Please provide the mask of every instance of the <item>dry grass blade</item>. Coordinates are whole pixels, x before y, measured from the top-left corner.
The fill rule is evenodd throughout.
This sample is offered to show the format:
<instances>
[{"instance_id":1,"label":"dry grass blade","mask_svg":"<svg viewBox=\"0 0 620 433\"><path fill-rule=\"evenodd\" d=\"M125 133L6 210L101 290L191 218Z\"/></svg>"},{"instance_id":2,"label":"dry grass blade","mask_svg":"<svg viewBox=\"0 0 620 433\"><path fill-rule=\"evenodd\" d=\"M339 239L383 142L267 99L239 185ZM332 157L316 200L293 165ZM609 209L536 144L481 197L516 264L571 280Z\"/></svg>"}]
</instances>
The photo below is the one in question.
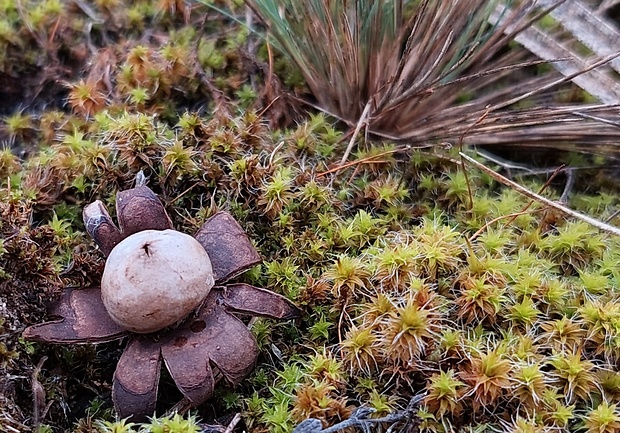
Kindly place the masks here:
<instances>
[{"instance_id":1,"label":"dry grass blade","mask_svg":"<svg viewBox=\"0 0 620 433\"><path fill-rule=\"evenodd\" d=\"M597 14L602 14L620 4L620 0L604 0L600 5L597 10Z\"/></svg>"},{"instance_id":2,"label":"dry grass blade","mask_svg":"<svg viewBox=\"0 0 620 433\"><path fill-rule=\"evenodd\" d=\"M546 1L543 9L538 1L502 2L495 0L394 1L384 0L325 1L265 0L245 0L266 25L274 43L302 72L320 108L354 126L364 123L370 133L411 143L456 142L466 132L465 143L503 144L568 147L620 154L620 149L612 143L620 141L620 129L615 125L620 119L619 108L611 106L555 103L559 87L574 79L600 80L598 93L614 88L615 81L603 82L603 76L594 70L614 56L588 61L577 59L573 50L553 50L547 57L564 57L565 78L552 71L541 75L534 71L535 63L525 51L509 44L534 26L536 21L555 7L562 6L563 0ZM469 130L468 126L484 115L487 119ZM365 106L369 109L360 123ZM620 99L620 90L613 97Z\"/></svg>"},{"instance_id":3,"label":"dry grass blade","mask_svg":"<svg viewBox=\"0 0 620 433\"><path fill-rule=\"evenodd\" d=\"M601 230L615 235L620 237L620 229L605 223L589 216L573 210L557 202L550 200L538 194L499 174L460 151L460 156L472 165L488 174L497 181L513 189L529 198L559 211L568 216L579 219Z\"/></svg>"},{"instance_id":4,"label":"dry grass blade","mask_svg":"<svg viewBox=\"0 0 620 433\"><path fill-rule=\"evenodd\" d=\"M551 11L550 15L561 23L563 28L568 31L585 46L598 55L603 57L612 54L620 48L620 35L615 26L606 19L595 14L579 0L574 0L563 4ZM609 66L613 68L615 71L620 72L620 59L616 59L609 62Z\"/></svg>"},{"instance_id":5,"label":"dry grass blade","mask_svg":"<svg viewBox=\"0 0 620 433\"><path fill-rule=\"evenodd\" d=\"M580 47L570 47L574 40L563 40L552 32L547 30L542 30L533 26L525 29L519 34L515 36L515 40L540 58L550 61L562 58L566 60L552 63L554 67L565 76L574 75L573 82L601 101L608 104L620 104L620 84L603 68L595 69L585 72L588 63L593 63L588 59L584 58L579 52ZM565 29L570 31L572 35L598 55L610 59L604 63L616 68L620 65L618 55L620 36L611 26L596 16L577 1L563 3L551 11L550 15L560 21ZM491 21L501 20L501 7L491 17Z\"/></svg>"}]
</instances>

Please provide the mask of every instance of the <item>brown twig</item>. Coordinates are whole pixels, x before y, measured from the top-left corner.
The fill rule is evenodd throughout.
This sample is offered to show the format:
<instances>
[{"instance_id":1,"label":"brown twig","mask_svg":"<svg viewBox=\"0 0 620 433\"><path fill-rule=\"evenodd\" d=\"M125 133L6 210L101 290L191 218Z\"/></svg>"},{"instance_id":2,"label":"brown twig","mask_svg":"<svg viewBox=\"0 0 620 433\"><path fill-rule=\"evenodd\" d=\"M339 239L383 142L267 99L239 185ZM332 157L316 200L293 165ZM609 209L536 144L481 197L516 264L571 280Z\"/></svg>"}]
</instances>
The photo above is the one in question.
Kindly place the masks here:
<instances>
[{"instance_id":1,"label":"brown twig","mask_svg":"<svg viewBox=\"0 0 620 433\"><path fill-rule=\"evenodd\" d=\"M316 177L318 178L341 170L358 164L365 163L376 163L379 161L374 161L375 158L378 158L383 156L408 150L413 147L406 145L404 146L400 146L396 148L374 155L363 158L343 164L337 166L333 168L323 172L317 174Z\"/></svg>"},{"instance_id":2,"label":"brown twig","mask_svg":"<svg viewBox=\"0 0 620 433\"><path fill-rule=\"evenodd\" d=\"M490 111L487 110L472 124L467 128L459 138L459 148L461 155L463 152L463 144L465 135L467 135L472 128L479 124L489 115ZM461 156L461 165L465 179L468 191L469 205L469 210L473 209L473 196L469 179L465 166L465 162Z\"/></svg>"},{"instance_id":3,"label":"brown twig","mask_svg":"<svg viewBox=\"0 0 620 433\"><path fill-rule=\"evenodd\" d=\"M503 219L507 218L511 218L507 225L511 222L516 218L522 215L531 214L541 211L543 209L538 209L530 211L525 210L517 212L499 216L491 220L486 223L471 236L467 241L472 242L479 236L491 225ZM531 202L526 206L530 206L532 202Z\"/></svg>"}]
</instances>

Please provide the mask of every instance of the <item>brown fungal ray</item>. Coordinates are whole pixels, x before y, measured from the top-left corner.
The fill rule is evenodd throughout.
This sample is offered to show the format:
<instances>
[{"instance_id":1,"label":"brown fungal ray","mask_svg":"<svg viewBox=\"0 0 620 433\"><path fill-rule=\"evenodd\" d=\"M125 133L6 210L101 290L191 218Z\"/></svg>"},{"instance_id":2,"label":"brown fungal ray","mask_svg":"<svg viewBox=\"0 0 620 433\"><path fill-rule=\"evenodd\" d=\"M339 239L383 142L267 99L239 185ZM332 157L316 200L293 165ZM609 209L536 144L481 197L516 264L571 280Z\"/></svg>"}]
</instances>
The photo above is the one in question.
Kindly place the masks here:
<instances>
[{"instance_id":1,"label":"brown fungal ray","mask_svg":"<svg viewBox=\"0 0 620 433\"><path fill-rule=\"evenodd\" d=\"M230 284L220 290L220 298L226 307L241 312L249 313L255 316L262 316L280 319L292 319L300 316L300 311L291 301L280 295L265 289L259 288L246 284L241 283L239 284Z\"/></svg>"},{"instance_id":2,"label":"brown fungal ray","mask_svg":"<svg viewBox=\"0 0 620 433\"><path fill-rule=\"evenodd\" d=\"M23 335L25 339L43 342L56 343L92 343L112 341L120 338L126 334L126 330L114 322L109 316L102 302L99 288L90 288L86 289L75 289L65 291L62 296L56 303L51 312L55 316L60 316L62 319L31 326L24 330Z\"/></svg>"},{"instance_id":3,"label":"brown fungal ray","mask_svg":"<svg viewBox=\"0 0 620 433\"><path fill-rule=\"evenodd\" d=\"M107 257L113 248L123 239L119 229L116 227L105 206L101 201L97 200L85 207L83 211L83 220L88 233L106 257Z\"/></svg>"},{"instance_id":4,"label":"brown fungal ray","mask_svg":"<svg viewBox=\"0 0 620 433\"><path fill-rule=\"evenodd\" d=\"M218 212L207 220L194 236L206 250L210 258L215 277L216 285L227 281L244 272L262 261L258 253L252 244L248 236L234 218L228 212Z\"/></svg>"},{"instance_id":5,"label":"brown fungal ray","mask_svg":"<svg viewBox=\"0 0 620 433\"><path fill-rule=\"evenodd\" d=\"M210 359L232 385L237 385L253 370L259 351L253 336L244 323L224 310L217 302L217 290L212 290L208 297L207 301L198 314L192 325L199 335L198 337L203 343Z\"/></svg>"},{"instance_id":6,"label":"brown fungal ray","mask_svg":"<svg viewBox=\"0 0 620 433\"><path fill-rule=\"evenodd\" d=\"M166 366L179 390L189 399L194 407L199 405L211 397L213 393L215 382L209 360L211 345L204 337L208 337L207 333L203 333L205 322L201 320L189 322L187 326L170 331L161 345L162 356L165 362Z\"/></svg>"},{"instance_id":7,"label":"brown fungal ray","mask_svg":"<svg viewBox=\"0 0 620 433\"><path fill-rule=\"evenodd\" d=\"M131 421L143 421L149 416L153 416L155 410L161 366L160 344L148 338L134 337L129 342L118 363L114 374L112 394L114 405L119 417L124 418L131 416Z\"/></svg>"},{"instance_id":8,"label":"brown fungal ray","mask_svg":"<svg viewBox=\"0 0 620 433\"><path fill-rule=\"evenodd\" d=\"M173 229L172 223L168 215L158 197L151 189L146 186L140 186L127 190L118 192L116 198L117 217L122 235L125 237L143 230L158 230Z\"/></svg>"}]
</instances>

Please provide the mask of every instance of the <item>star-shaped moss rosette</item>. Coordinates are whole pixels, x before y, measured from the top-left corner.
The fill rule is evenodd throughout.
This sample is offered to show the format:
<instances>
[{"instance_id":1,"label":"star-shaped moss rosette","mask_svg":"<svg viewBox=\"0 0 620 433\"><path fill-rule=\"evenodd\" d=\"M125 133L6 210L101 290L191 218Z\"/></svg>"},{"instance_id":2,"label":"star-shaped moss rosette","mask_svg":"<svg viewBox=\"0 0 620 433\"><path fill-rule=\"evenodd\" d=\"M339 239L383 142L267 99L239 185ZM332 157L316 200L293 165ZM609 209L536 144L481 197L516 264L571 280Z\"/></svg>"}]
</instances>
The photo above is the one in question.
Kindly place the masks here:
<instances>
[{"instance_id":1,"label":"star-shaped moss rosette","mask_svg":"<svg viewBox=\"0 0 620 433\"><path fill-rule=\"evenodd\" d=\"M89 204L83 211L86 229L107 258L100 287L67 290L53 308L52 314L60 319L29 327L23 332L27 340L65 344L106 342L127 336L130 340L117 365L113 380L113 401L119 416L138 420L154 414L162 359L176 384L192 406L198 406L213 394L215 382L222 376L232 385L236 385L252 371L258 355L257 344L245 324L231 313L236 312L281 319L289 319L299 316L299 310L287 299L270 291L245 284L225 284L232 279L262 261L243 230L229 213L219 212L207 220L194 237L173 230L171 222L158 197L145 185L118 193L116 201L119 230L100 201Z\"/></svg>"}]
</instances>

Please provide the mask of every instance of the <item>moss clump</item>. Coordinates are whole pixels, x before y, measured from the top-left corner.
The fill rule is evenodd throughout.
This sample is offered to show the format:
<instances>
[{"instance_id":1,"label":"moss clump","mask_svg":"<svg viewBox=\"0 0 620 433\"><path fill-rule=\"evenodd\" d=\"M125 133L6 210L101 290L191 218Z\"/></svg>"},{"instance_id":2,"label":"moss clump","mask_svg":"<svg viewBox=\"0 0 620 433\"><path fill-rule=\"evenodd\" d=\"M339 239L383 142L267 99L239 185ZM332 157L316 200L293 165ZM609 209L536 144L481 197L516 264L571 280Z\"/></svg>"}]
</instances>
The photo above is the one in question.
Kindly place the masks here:
<instances>
[{"instance_id":1,"label":"moss clump","mask_svg":"<svg viewBox=\"0 0 620 433\"><path fill-rule=\"evenodd\" d=\"M527 202L470 171L468 181L477 191L471 209L465 181L459 168L434 156L418 156L415 164L395 157L375 168L371 163L333 174L323 175L336 156L317 152L331 127L326 118L313 118L292 130L269 131L260 116L251 111L225 116L208 116L195 112L180 112L175 122L160 122L153 114L125 111L92 117L85 127L59 132L56 141L20 163L8 158L6 171L13 174L3 248L20 259L3 265L8 281L3 297L19 291L35 298L35 302L16 299L20 313L10 328L15 338L7 346L4 369L23 368L45 354L56 354L49 363L67 376L77 359L85 363L86 381L101 380L109 385L112 372L99 355L53 347L26 348L17 337L23 326L44 319L43 304L56 295L62 286L97 284L103 260L83 235L78 211L93 198L109 199L118 190L130 186L137 172L142 170L162 197L178 227L191 232L219 208L230 210L251 234L266 262L245 278L296 300L306 310L299 326L258 321L252 328L263 351L262 362L252 377L237 390L237 397L214 408L218 416L234 408L243 412L246 425L256 431L290 431L296 423L311 415L329 425L348 417L356 406L370 403L381 413L399 408L413 393L427 392L419 413L426 428L440 430L487 425L497 428L530 421L550 429L592 422L617 400L612 373L618 357L616 271L617 242L579 222L567 221L558 216L541 225L544 214L535 204L522 214ZM43 381L51 406L46 423L67 426L57 407L71 398L58 392L48 377ZM24 406L29 392L15 388L14 401ZM365 154L386 152L385 146L362 149ZM29 249L25 236L36 237L37 249ZM118 350L102 346L106 357L118 356ZM606 210L597 203L587 210L595 214ZM206 408L199 408L200 417L214 417ZM33 269L40 269L41 280L33 279ZM106 401L105 385L100 398Z\"/></svg>"}]
</instances>

